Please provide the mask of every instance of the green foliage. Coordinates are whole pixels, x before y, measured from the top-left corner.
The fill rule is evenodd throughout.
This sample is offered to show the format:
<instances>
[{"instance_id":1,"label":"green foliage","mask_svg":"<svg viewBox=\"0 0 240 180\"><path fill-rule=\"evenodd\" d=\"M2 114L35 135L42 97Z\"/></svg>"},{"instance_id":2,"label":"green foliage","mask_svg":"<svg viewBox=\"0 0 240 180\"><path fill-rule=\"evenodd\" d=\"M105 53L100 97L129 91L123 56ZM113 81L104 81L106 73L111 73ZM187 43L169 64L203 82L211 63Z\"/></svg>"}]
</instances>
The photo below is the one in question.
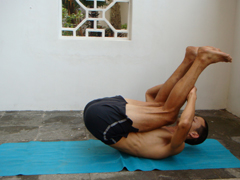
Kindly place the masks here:
<instances>
[{"instance_id":1,"label":"green foliage","mask_svg":"<svg viewBox=\"0 0 240 180\"><path fill-rule=\"evenodd\" d=\"M85 18L85 14L82 13L80 9L80 5L74 0L62 0L62 27L73 28L74 28ZM93 26L93 22L89 21L88 21L76 31L77 35L84 36L84 33L81 28L84 26L84 28L92 28ZM110 37L111 37L115 34L114 33L111 29L112 28L103 27L98 25L97 28L100 29L106 29L105 32L105 36ZM93 1L80 0L81 3L87 7L93 7L94 3ZM62 31L62 35L65 36L73 36L73 32L71 31ZM93 36L101 36L101 33L99 32L92 32L88 35ZM101 6L108 5L105 1L103 2L98 1L97 4L97 6ZM123 24L122 26L121 24L121 29L127 29L127 24ZM99 13L95 12L96 13L95 15L97 18L98 14Z\"/></svg>"},{"instance_id":2,"label":"green foliage","mask_svg":"<svg viewBox=\"0 0 240 180\"><path fill-rule=\"evenodd\" d=\"M62 35L65 36L73 36L73 32L71 31L62 31Z\"/></svg>"},{"instance_id":3,"label":"green foliage","mask_svg":"<svg viewBox=\"0 0 240 180\"><path fill-rule=\"evenodd\" d=\"M77 26L82 20L85 16L80 10L80 5L74 0L62 0L62 26L65 27L73 28ZM92 7L94 3L93 1L80 0L81 3L87 7ZM98 1L97 4L99 6L107 5L105 1L103 2ZM67 31L66 31L62 34L70 35L71 32ZM95 15L98 16L98 14Z\"/></svg>"},{"instance_id":4,"label":"green foliage","mask_svg":"<svg viewBox=\"0 0 240 180\"><path fill-rule=\"evenodd\" d=\"M68 11L67 9L63 7L62 10L62 23L63 27L68 27L73 28L77 26L81 21L84 17L85 16L81 13L80 9L76 14L74 13L73 13L69 15L68 16Z\"/></svg>"},{"instance_id":5,"label":"green foliage","mask_svg":"<svg viewBox=\"0 0 240 180\"><path fill-rule=\"evenodd\" d=\"M68 15L68 10L66 8L62 7L62 26L65 27L73 28L77 26L82 20L83 18L84 20L84 15L82 14L80 10L75 13L71 13L73 14ZM63 31L62 34L64 36L71 36L74 34L70 31Z\"/></svg>"},{"instance_id":6,"label":"green foliage","mask_svg":"<svg viewBox=\"0 0 240 180\"><path fill-rule=\"evenodd\" d=\"M123 24L121 26L122 29L127 29L127 23Z\"/></svg>"}]
</instances>

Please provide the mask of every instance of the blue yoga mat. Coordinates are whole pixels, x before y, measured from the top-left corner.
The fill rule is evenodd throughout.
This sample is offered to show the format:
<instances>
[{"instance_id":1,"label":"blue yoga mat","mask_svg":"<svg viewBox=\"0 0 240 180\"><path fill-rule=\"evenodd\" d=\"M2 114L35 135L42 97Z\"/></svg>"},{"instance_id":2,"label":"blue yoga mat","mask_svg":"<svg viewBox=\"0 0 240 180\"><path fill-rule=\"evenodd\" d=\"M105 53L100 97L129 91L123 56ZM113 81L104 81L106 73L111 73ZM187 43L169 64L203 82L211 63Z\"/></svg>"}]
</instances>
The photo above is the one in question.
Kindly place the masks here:
<instances>
[{"instance_id":1,"label":"blue yoga mat","mask_svg":"<svg viewBox=\"0 0 240 180\"><path fill-rule=\"evenodd\" d=\"M203 144L195 146L186 145L185 149L178 155L161 160L156 160L134 157L118 151L108 146L97 140L77 141L40 142L14 143L8 143L0 145L0 176L27 175L56 174L86 173L107 172L115 172L120 171L125 167L130 171L140 170L145 171L149 171L154 169L163 170L175 170L198 169L223 168L240 168L240 161L234 156L223 146L216 140L207 139Z\"/></svg>"}]
</instances>

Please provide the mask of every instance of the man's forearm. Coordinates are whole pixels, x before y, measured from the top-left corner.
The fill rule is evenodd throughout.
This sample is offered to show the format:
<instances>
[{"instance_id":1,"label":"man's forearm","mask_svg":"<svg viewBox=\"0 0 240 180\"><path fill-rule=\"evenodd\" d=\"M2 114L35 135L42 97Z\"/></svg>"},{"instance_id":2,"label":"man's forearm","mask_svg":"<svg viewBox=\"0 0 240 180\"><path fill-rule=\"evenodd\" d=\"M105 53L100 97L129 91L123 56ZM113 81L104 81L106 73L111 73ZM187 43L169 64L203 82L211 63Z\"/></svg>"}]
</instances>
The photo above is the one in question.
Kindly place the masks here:
<instances>
[{"instance_id":1,"label":"man's forearm","mask_svg":"<svg viewBox=\"0 0 240 180\"><path fill-rule=\"evenodd\" d=\"M174 149L178 147L185 141L190 129L192 125L193 120L195 113L195 105L197 97L196 94L196 88L194 88L189 94L187 98L187 104L180 118L180 120L178 124L176 132L175 132L171 141L171 147Z\"/></svg>"},{"instance_id":2,"label":"man's forearm","mask_svg":"<svg viewBox=\"0 0 240 180\"><path fill-rule=\"evenodd\" d=\"M189 123L191 124L195 115L195 106L196 100L197 98L195 94L194 94L188 98L187 104L181 116L179 124L180 122L183 123Z\"/></svg>"}]
</instances>

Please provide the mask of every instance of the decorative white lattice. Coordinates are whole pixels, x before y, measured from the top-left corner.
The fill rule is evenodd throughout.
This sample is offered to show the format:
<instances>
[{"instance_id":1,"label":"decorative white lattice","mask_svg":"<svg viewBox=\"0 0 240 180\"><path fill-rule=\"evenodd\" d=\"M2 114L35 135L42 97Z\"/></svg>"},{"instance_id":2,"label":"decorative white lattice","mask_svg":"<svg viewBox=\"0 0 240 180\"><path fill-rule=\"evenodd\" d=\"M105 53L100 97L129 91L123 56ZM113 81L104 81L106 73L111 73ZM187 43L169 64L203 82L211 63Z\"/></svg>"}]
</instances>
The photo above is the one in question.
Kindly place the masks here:
<instances>
[{"instance_id":1,"label":"decorative white lattice","mask_svg":"<svg viewBox=\"0 0 240 180\"><path fill-rule=\"evenodd\" d=\"M92 33L96 33L101 34L96 37L95 35L94 38L115 39L126 39L126 40L130 39L131 18L131 0L111 0L112 2L106 6L97 7L97 0L92 0L93 2L93 8L91 8L87 7L80 2L80 0L75 0L83 11L85 11L85 15L84 19L82 19L80 23L74 27L61 27L61 32L72 32L70 36L65 36L61 33L63 37L68 38L71 36L71 38L93 38L88 34ZM116 29L109 21L106 17L106 12L110 10L117 2L122 3L126 3L128 4L127 15L127 25L125 29ZM113 32L111 37L107 37L106 34L106 28L99 28L98 25L99 22L105 22L110 30ZM102 15L98 16L93 18L89 15L93 12L96 12ZM84 31L84 35L79 36L78 37L77 32L80 28ZM87 27L87 28L83 25L90 22L92 22L92 26L91 28Z\"/></svg>"}]
</instances>

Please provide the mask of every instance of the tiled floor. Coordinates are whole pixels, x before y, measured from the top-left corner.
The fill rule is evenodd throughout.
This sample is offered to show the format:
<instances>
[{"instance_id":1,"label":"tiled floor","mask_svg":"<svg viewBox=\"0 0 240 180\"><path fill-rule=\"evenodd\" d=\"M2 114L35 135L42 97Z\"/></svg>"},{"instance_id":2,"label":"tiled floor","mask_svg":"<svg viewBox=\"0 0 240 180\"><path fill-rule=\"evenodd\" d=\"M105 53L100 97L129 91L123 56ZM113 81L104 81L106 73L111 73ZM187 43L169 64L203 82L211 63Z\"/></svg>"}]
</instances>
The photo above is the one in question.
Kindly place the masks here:
<instances>
[{"instance_id":1,"label":"tiled floor","mask_svg":"<svg viewBox=\"0 0 240 180\"><path fill-rule=\"evenodd\" d=\"M61 140L66 141L85 140L94 138L86 129L83 122L82 111L55 111L51 112L37 111L22 111L18 112L0 112L0 144L10 142L46 141L57 141ZM103 173L81 174L55 175L18 176L8 177L0 177L0 180L22 180L20 179L28 180L46 180L50 179L63 180L98 180L102 179L111 180L144 180L179 179L183 180L196 179L240 179L240 168L235 169L216 169L173 171L160 171L156 170L147 172L140 171L130 172L126 170L114 173ZM216 110L212 111L197 111L198 114L205 118L208 122L210 130L209 134L209 138L213 138L218 140L240 160L240 118L237 117L224 110Z\"/></svg>"}]
</instances>

